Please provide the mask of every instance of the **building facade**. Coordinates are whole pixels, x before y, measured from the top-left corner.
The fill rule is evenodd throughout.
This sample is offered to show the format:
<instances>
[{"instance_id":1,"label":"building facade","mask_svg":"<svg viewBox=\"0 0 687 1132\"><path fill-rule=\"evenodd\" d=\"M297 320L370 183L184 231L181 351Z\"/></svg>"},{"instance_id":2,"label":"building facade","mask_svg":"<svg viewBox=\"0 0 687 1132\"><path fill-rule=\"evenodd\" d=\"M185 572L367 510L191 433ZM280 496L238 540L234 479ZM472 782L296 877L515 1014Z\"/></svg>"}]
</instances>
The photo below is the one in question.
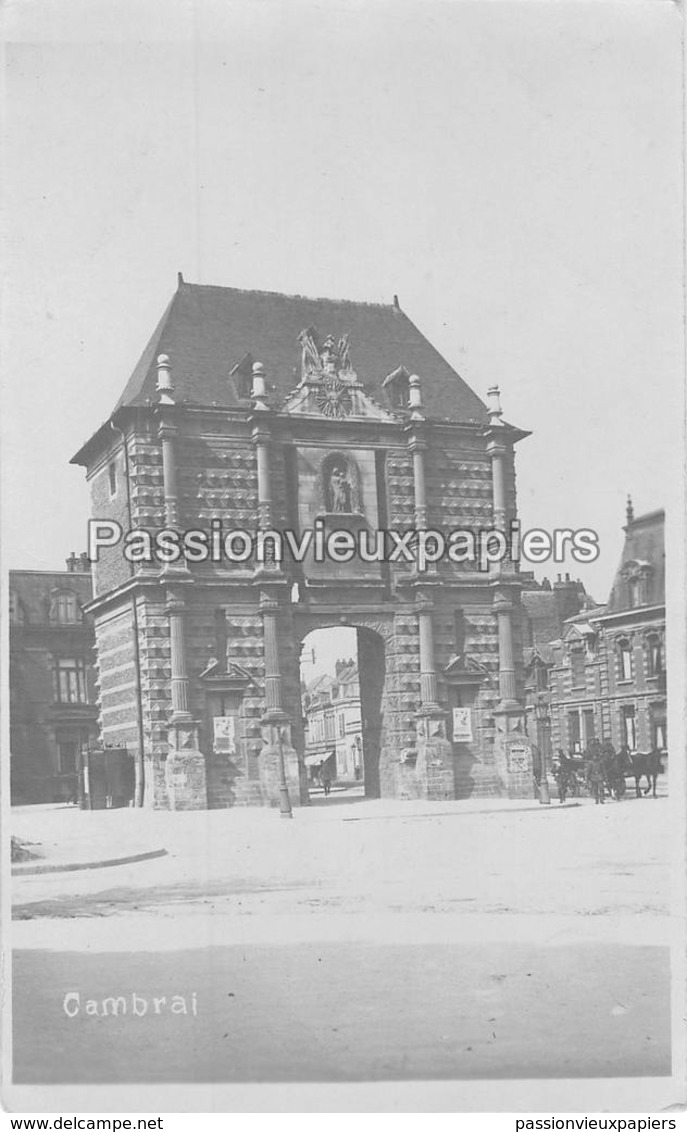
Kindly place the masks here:
<instances>
[{"instance_id":1,"label":"building facade","mask_svg":"<svg viewBox=\"0 0 687 1132\"><path fill-rule=\"evenodd\" d=\"M364 768L361 700L358 667L354 661L337 661L335 676L323 675L310 682L303 693L303 706L306 766L317 766L323 761L332 759L332 771L337 781L350 783L362 781Z\"/></svg>"},{"instance_id":2,"label":"building facade","mask_svg":"<svg viewBox=\"0 0 687 1132\"><path fill-rule=\"evenodd\" d=\"M423 571L405 557L322 561L312 546L298 561L293 556L207 561L126 561L120 545L102 549L94 566L95 596L91 607L96 627L102 738L138 751L145 769L145 805L176 808L277 803L282 757L292 801L307 801L299 664L302 641L311 630L346 624L357 629L367 796L447 798L479 792L518 795L529 790L529 749L524 728L520 580L510 560L482 569L474 561L442 559ZM507 528L516 515L514 445L528 434L504 421L495 388L486 407L408 319L399 306L306 298L188 284L180 276L178 288L111 416L74 457L90 481L93 519L115 522L125 532L179 530L278 532L360 532ZM453 742L452 707L470 712L472 726Z\"/></svg>"},{"instance_id":3,"label":"building facade","mask_svg":"<svg viewBox=\"0 0 687 1132\"><path fill-rule=\"evenodd\" d=\"M544 699L548 709L546 715L540 711L539 718L549 730L551 750L582 754L593 739L611 742L616 750L626 745L632 753L648 753L656 748L668 751L665 654L665 584L664 511L656 511L636 517L629 503L623 550L607 605L586 609L566 620L558 639L533 647L527 655L531 729L537 730L536 702Z\"/></svg>"},{"instance_id":4,"label":"building facade","mask_svg":"<svg viewBox=\"0 0 687 1132\"><path fill-rule=\"evenodd\" d=\"M81 752L98 738L95 674L95 636L92 618L83 610L92 597L90 564L86 555L67 559L67 572L9 571L10 622L10 728L11 794L13 803L49 802L76 799Z\"/></svg>"}]
</instances>

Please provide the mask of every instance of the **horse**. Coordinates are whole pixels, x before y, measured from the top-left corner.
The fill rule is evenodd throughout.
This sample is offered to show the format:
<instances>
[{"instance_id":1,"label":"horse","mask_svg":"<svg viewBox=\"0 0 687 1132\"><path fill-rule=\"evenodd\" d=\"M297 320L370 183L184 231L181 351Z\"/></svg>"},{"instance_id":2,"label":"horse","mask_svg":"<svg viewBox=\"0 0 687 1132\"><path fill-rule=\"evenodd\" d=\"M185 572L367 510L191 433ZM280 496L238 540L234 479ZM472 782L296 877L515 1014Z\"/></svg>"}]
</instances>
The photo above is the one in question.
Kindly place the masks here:
<instances>
[{"instance_id":1,"label":"horse","mask_svg":"<svg viewBox=\"0 0 687 1132\"><path fill-rule=\"evenodd\" d=\"M625 764L621 753L616 753L611 743L605 743L602 748L602 762L605 780L610 794L616 800L621 800L626 791L625 772Z\"/></svg>"},{"instance_id":2,"label":"horse","mask_svg":"<svg viewBox=\"0 0 687 1132\"><path fill-rule=\"evenodd\" d=\"M662 770L662 761L665 754L657 748L647 754L637 753L628 755L628 773L635 778L636 797L640 797L642 793L640 785L642 777L646 777L647 785L643 792L646 797L651 791L652 797L656 798L657 779Z\"/></svg>"},{"instance_id":3,"label":"horse","mask_svg":"<svg viewBox=\"0 0 687 1132\"><path fill-rule=\"evenodd\" d=\"M579 793L579 787L576 776L574 766L571 759L564 755L563 751L559 748L558 753L558 760L554 767L554 776L557 782L559 799L560 803L564 803L569 795L575 798Z\"/></svg>"}]
</instances>

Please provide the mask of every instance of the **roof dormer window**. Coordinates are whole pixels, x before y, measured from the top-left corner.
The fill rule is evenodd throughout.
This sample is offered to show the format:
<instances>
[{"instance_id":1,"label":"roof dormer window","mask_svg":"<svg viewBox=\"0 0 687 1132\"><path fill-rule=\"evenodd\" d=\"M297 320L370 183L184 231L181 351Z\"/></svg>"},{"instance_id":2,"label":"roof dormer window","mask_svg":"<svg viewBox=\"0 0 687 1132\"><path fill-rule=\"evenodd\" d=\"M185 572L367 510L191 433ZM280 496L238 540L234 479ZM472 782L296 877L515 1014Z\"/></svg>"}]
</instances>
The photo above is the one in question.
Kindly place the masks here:
<instances>
[{"instance_id":1,"label":"roof dormer window","mask_svg":"<svg viewBox=\"0 0 687 1132\"><path fill-rule=\"evenodd\" d=\"M386 392L391 407L396 411L402 411L409 408L410 386L410 375L405 367L401 366L386 377L383 382L382 385Z\"/></svg>"},{"instance_id":2,"label":"roof dormer window","mask_svg":"<svg viewBox=\"0 0 687 1132\"><path fill-rule=\"evenodd\" d=\"M70 590L56 592L52 597L50 607L50 621L59 624L75 624L81 621L81 612L76 594Z\"/></svg>"},{"instance_id":3,"label":"roof dormer window","mask_svg":"<svg viewBox=\"0 0 687 1132\"><path fill-rule=\"evenodd\" d=\"M230 371L230 376L233 380L235 392L238 399L242 401L250 401L252 395L254 358L249 351Z\"/></svg>"},{"instance_id":4,"label":"roof dormer window","mask_svg":"<svg viewBox=\"0 0 687 1132\"><path fill-rule=\"evenodd\" d=\"M627 588L627 605L629 609L639 608L648 604L649 596L649 577L651 570L651 566L648 562L632 561L627 563L623 571L623 575Z\"/></svg>"}]
</instances>

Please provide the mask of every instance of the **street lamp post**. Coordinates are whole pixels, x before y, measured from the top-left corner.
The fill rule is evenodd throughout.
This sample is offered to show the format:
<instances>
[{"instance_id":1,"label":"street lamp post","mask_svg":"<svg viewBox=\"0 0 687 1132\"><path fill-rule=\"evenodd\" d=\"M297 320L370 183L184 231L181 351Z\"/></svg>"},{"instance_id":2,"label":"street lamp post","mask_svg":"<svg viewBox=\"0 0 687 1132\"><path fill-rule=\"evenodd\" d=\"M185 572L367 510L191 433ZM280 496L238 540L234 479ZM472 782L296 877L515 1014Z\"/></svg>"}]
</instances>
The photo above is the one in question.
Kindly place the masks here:
<instances>
[{"instance_id":1,"label":"street lamp post","mask_svg":"<svg viewBox=\"0 0 687 1132\"><path fill-rule=\"evenodd\" d=\"M548 736L546 732L546 727L548 720L547 702L541 693L538 697L535 709L537 722L537 733L540 756L540 773L539 796L540 804L549 805L551 801L548 782Z\"/></svg>"},{"instance_id":2,"label":"street lamp post","mask_svg":"<svg viewBox=\"0 0 687 1132\"><path fill-rule=\"evenodd\" d=\"M281 727L277 724L277 737L279 756L280 796L280 816L283 818L292 818L293 814L287 785L283 745L283 732Z\"/></svg>"}]
</instances>

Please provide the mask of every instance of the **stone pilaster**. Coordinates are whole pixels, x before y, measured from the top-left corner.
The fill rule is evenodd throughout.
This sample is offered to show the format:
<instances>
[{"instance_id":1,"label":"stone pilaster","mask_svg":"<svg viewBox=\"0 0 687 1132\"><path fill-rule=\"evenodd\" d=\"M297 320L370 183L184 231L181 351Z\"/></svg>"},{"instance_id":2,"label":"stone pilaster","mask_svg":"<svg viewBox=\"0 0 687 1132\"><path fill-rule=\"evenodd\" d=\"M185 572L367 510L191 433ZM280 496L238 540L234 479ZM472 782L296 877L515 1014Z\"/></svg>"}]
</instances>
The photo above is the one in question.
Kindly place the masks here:
<instances>
[{"instance_id":1,"label":"stone pilaster","mask_svg":"<svg viewBox=\"0 0 687 1132\"><path fill-rule=\"evenodd\" d=\"M428 514L425 461L425 454L427 447L425 432L426 425L422 405L420 377L414 373L409 380L409 406L411 411L410 420L406 427L409 448L412 458L413 477L414 523L416 531L427 530ZM437 574L436 562L428 562L422 573L431 576Z\"/></svg>"},{"instance_id":2,"label":"stone pilaster","mask_svg":"<svg viewBox=\"0 0 687 1132\"><path fill-rule=\"evenodd\" d=\"M498 624L499 654L499 703L494 712L495 729L494 750L495 768L499 779L501 791L511 797L533 797L532 745L527 735L524 706L517 701L513 645L512 622L512 603L501 589L496 589L493 606Z\"/></svg>"},{"instance_id":3,"label":"stone pilaster","mask_svg":"<svg viewBox=\"0 0 687 1132\"><path fill-rule=\"evenodd\" d=\"M260 529L268 529L272 523L272 494L269 457L269 447L270 435L262 417L253 429L252 438L256 451L257 474L258 480L258 524Z\"/></svg>"},{"instance_id":4,"label":"stone pilaster","mask_svg":"<svg viewBox=\"0 0 687 1132\"><path fill-rule=\"evenodd\" d=\"M506 430L501 419L502 413L498 386L493 386L488 390L489 414L489 422L487 452L491 461L492 475L493 524L496 530L505 530L506 506L505 460L507 455Z\"/></svg>"},{"instance_id":5,"label":"stone pilaster","mask_svg":"<svg viewBox=\"0 0 687 1132\"><path fill-rule=\"evenodd\" d=\"M455 798L455 778L452 747L447 738L446 723L446 712L438 702L432 614L433 602L426 592L418 591L416 600L419 632L420 664L420 685L421 703L416 719L417 748L418 752L415 771L419 796L429 800L442 800Z\"/></svg>"},{"instance_id":6,"label":"stone pilaster","mask_svg":"<svg viewBox=\"0 0 687 1132\"><path fill-rule=\"evenodd\" d=\"M174 389L171 378L171 363L167 354L160 354L157 360L157 391L159 395L160 415L158 435L161 442L162 454L165 519L167 526L174 527L178 522L178 489L175 444L178 429L169 414L174 412L174 398Z\"/></svg>"},{"instance_id":7,"label":"stone pilaster","mask_svg":"<svg viewBox=\"0 0 687 1132\"><path fill-rule=\"evenodd\" d=\"M175 443L178 430L176 426L169 421L161 420L159 427L158 434L161 441L163 474L165 520L168 527L173 528L179 523L179 509L177 475L175 452Z\"/></svg>"},{"instance_id":8,"label":"stone pilaster","mask_svg":"<svg viewBox=\"0 0 687 1132\"><path fill-rule=\"evenodd\" d=\"M291 722L283 709L282 678L279 659L278 634L279 601L271 592L262 590L260 600L263 624L265 676L265 711L261 721L262 740L263 744L259 755L260 781L264 802L275 807L280 805L281 763L283 759L286 782L291 805L298 805L307 798L307 789L303 786L299 756L291 741Z\"/></svg>"},{"instance_id":9,"label":"stone pilaster","mask_svg":"<svg viewBox=\"0 0 687 1132\"><path fill-rule=\"evenodd\" d=\"M271 529L273 524L273 492L270 462L270 449L271 439L270 422L271 414L266 398L266 387L264 369L261 363L257 362L253 367L253 404L255 412L252 418L252 441L256 454L258 503L257 508L258 530L265 531ZM273 575L282 573L280 564L275 561L271 544L267 544L265 562L259 562L256 572L258 576L264 572Z\"/></svg>"},{"instance_id":10,"label":"stone pilaster","mask_svg":"<svg viewBox=\"0 0 687 1132\"><path fill-rule=\"evenodd\" d=\"M497 590L494 597L493 608L497 618L499 651L499 678L500 708L516 709L522 711L521 705L517 702L513 642L512 619L512 603L501 590Z\"/></svg>"},{"instance_id":11,"label":"stone pilaster","mask_svg":"<svg viewBox=\"0 0 687 1132\"><path fill-rule=\"evenodd\" d=\"M167 734L169 749L166 762L165 773L170 810L207 809L207 775L205 757L199 748L199 724L192 717L189 707L189 681L187 672L184 624L185 600L177 588L168 587L166 610L170 626L171 689L172 711Z\"/></svg>"},{"instance_id":12,"label":"stone pilaster","mask_svg":"<svg viewBox=\"0 0 687 1132\"><path fill-rule=\"evenodd\" d=\"M510 562L500 561L492 564L491 573L495 585L493 609L497 621L499 654L499 702L494 711L494 767L501 793L513 797L532 797L533 789L532 764L532 745L527 736L524 706L517 701L517 691L512 619L513 606L506 586L515 582ZM487 450L491 463L493 526L507 537L506 524L507 512L506 463L512 443L512 431L503 426L499 387L495 385L488 390L489 426L487 432Z\"/></svg>"},{"instance_id":13,"label":"stone pilaster","mask_svg":"<svg viewBox=\"0 0 687 1132\"><path fill-rule=\"evenodd\" d=\"M417 604L417 610L419 633L421 710L425 712L432 712L439 708L437 697L437 680L434 656L434 638L432 618L433 603L428 599L423 597Z\"/></svg>"},{"instance_id":14,"label":"stone pilaster","mask_svg":"<svg viewBox=\"0 0 687 1132\"><path fill-rule=\"evenodd\" d=\"M426 442L419 436L415 434L410 437L409 446L412 454L413 466L414 501L414 517L416 530L424 530L427 526L427 512L425 466L425 458Z\"/></svg>"},{"instance_id":15,"label":"stone pilaster","mask_svg":"<svg viewBox=\"0 0 687 1132\"><path fill-rule=\"evenodd\" d=\"M193 719L190 708L184 619L186 604L182 588L192 580L186 564L168 567L163 573L162 582L165 588L166 602L165 608L170 630L170 667L171 716L167 730L168 751L165 766L165 780L169 805L171 810L207 809L207 775L205 757L199 747L199 723ZM177 427L171 418L174 403L170 360L167 355L160 355L157 362L160 417L158 434L161 441L165 522L172 530L179 524L179 497L176 452Z\"/></svg>"}]
</instances>

